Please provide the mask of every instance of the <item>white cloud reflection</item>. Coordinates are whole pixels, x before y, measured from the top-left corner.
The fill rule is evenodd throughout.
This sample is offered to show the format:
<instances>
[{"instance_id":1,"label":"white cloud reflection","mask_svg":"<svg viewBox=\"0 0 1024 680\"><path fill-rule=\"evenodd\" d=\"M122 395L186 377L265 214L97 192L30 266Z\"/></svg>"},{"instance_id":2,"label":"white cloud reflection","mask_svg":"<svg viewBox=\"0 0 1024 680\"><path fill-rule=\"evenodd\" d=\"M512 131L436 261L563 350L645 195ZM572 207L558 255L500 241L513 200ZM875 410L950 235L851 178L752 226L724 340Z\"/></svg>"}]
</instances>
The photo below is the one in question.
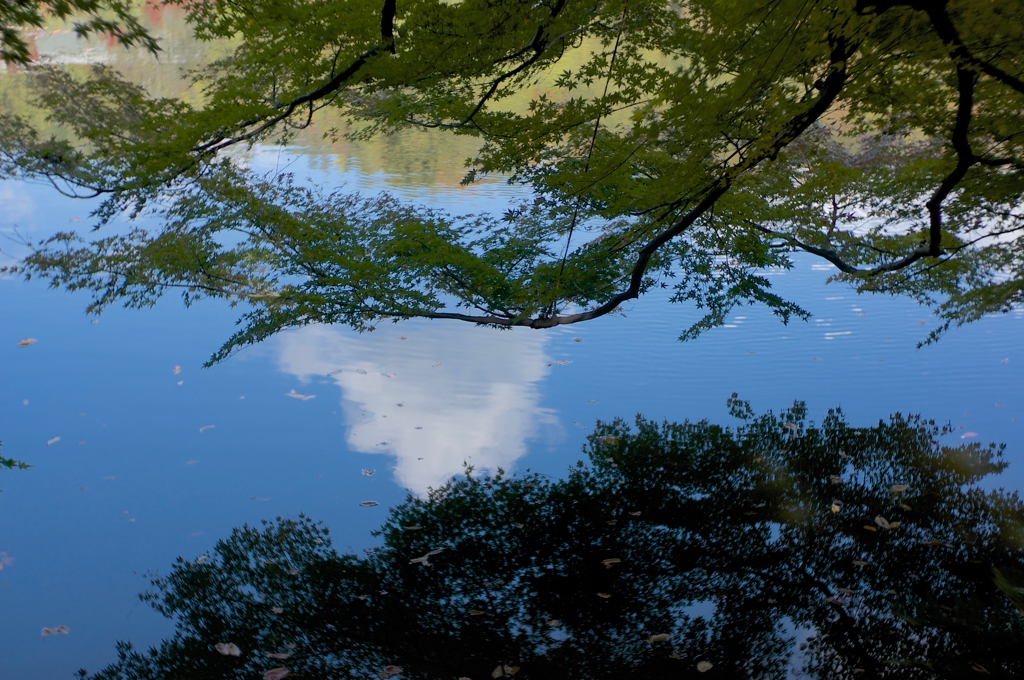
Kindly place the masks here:
<instances>
[{"instance_id":1,"label":"white cloud reflection","mask_svg":"<svg viewBox=\"0 0 1024 680\"><path fill-rule=\"evenodd\" d=\"M312 326L283 335L279 362L281 369L305 382L327 376L341 387L342 406L349 429L347 443L350 449L365 453L389 454L396 457L395 482L421 495L462 471L463 461L473 464L477 470L511 469L515 461L526 453L528 440L540 434L541 427L558 424L551 411L540 407L539 384L551 370L544 352L545 334L526 330L498 331L454 324L387 324L373 333L360 335L324 326ZM321 385L319 398L330 398Z\"/></svg>"}]
</instances>

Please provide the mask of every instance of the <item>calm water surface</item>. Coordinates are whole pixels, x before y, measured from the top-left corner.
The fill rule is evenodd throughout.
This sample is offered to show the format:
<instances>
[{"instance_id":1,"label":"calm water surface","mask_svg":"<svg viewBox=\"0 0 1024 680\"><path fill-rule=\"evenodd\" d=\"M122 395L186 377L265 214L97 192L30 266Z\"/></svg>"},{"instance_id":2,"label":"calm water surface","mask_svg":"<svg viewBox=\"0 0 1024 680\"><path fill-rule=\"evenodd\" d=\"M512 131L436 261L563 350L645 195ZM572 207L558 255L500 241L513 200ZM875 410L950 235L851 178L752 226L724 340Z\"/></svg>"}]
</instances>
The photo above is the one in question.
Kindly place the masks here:
<instances>
[{"instance_id":1,"label":"calm water surface","mask_svg":"<svg viewBox=\"0 0 1024 680\"><path fill-rule=\"evenodd\" d=\"M117 639L145 648L172 633L172 625L137 600L152 570L166 573L176 556L200 557L236 526L304 514L329 526L338 550L361 552L381 544L371 533L410 492L421 496L470 464L480 470L534 471L554 480L564 477L597 421L642 414L650 419L731 421L725 401L735 391L760 413L804 400L814 421L840 406L852 425L870 426L893 413L918 413L956 427L947 441L1005 441L1010 467L997 484L1016 490L1024 481L1024 324L1021 312L987 319L951 333L935 346L915 350L935 321L907 299L859 296L840 285L824 285L832 269L811 258L798 258L792 271L771 273L777 289L813 313L812 321L784 327L762 308L746 308L697 341L681 344L675 339L698 313L650 294L615 316L566 329L497 331L449 322L404 321L361 336L344 328L315 326L288 332L209 370L200 366L233 330L237 311L209 301L186 310L171 296L149 311L111 310L98 319L84 316L86 297L49 290L42 283L0 279L0 438L3 454L32 464L30 471L0 473L0 678L13 680L68 677L79 667L95 672L114 659ZM321 181L371 193L384 189L455 212L504 208L515 196L500 186L459 190L456 173L384 173L369 162L387 146L338 155L262 149L252 159L257 169L289 169ZM62 198L43 186L0 183L0 235L39 239L87 216L89 205ZM68 626L71 634L40 637L41 627ZM18 244L4 240L3 252L17 256ZM30 348L16 345L25 336L39 339Z\"/></svg>"}]
</instances>

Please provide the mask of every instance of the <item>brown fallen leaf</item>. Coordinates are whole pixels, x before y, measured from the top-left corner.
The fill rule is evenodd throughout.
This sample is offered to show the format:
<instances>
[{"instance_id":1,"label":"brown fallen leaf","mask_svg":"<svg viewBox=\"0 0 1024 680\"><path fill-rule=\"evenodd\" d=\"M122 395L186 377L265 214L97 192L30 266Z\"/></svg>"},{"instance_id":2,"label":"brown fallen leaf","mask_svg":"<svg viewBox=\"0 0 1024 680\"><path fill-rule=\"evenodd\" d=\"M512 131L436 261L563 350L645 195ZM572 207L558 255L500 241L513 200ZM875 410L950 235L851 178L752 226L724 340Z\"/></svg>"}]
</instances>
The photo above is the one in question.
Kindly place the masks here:
<instances>
[{"instance_id":1,"label":"brown fallen leaf","mask_svg":"<svg viewBox=\"0 0 1024 680\"><path fill-rule=\"evenodd\" d=\"M403 674L403 669L395 665L387 665L378 676L384 678Z\"/></svg>"},{"instance_id":2,"label":"brown fallen leaf","mask_svg":"<svg viewBox=\"0 0 1024 680\"><path fill-rule=\"evenodd\" d=\"M607 568L611 568L615 565L620 563L622 559L616 558L607 558L609 559L602 560L602 564Z\"/></svg>"},{"instance_id":3,"label":"brown fallen leaf","mask_svg":"<svg viewBox=\"0 0 1024 680\"><path fill-rule=\"evenodd\" d=\"M600 597L604 599L608 599L612 597L611 595L606 593L600 592L598 592L597 594L599 598Z\"/></svg>"},{"instance_id":4,"label":"brown fallen leaf","mask_svg":"<svg viewBox=\"0 0 1024 680\"><path fill-rule=\"evenodd\" d=\"M41 633L42 637L46 637L49 635L66 635L70 633L70 631L68 627L61 625L53 627L43 627Z\"/></svg>"},{"instance_id":5,"label":"brown fallen leaf","mask_svg":"<svg viewBox=\"0 0 1024 680\"><path fill-rule=\"evenodd\" d=\"M181 373L181 369L180 365L176 365L173 370L173 375L177 375Z\"/></svg>"},{"instance_id":6,"label":"brown fallen leaf","mask_svg":"<svg viewBox=\"0 0 1024 680\"><path fill-rule=\"evenodd\" d=\"M856 566L861 567L868 566L869 562L862 560L856 560L852 563Z\"/></svg>"},{"instance_id":7,"label":"brown fallen leaf","mask_svg":"<svg viewBox=\"0 0 1024 680\"><path fill-rule=\"evenodd\" d=\"M17 343L17 346L22 347L27 347L39 341L36 338L28 337L21 340Z\"/></svg>"},{"instance_id":8,"label":"brown fallen leaf","mask_svg":"<svg viewBox=\"0 0 1024 680\"><path fill-rule=\"evenodd\" d=\"M214 646L216 650L223 655L228 656L235 656L237 657L241 655L241 650L235 643L218 643Z\"/></svg>"},{"instance_id":9,"label":"brown fallen leaf","mask_svg":"<svg viewBox=\"0 0 1024 680\"><path fill-rule=\"evenodd\" d=\"M665 642L668 642L670 637L669 634L654 634L649 637L647 641L649 645L650 644Z\"/></svg>"},{"instance_id":10,"label":"brown fallen leaf","mask_svg":"<svg viewBox=\"0 0 1024 680\"><path fill-rule=\"evenodd\" d=\"M290 671L283 667L278 667L265 672L263 676L263 680L281 680L291 674Z\"/></svg>"},{"instance_id":11,"label":"brown fallen leaf","mask_svg":"<svg viewBox=\"0 0 1024 680\"><path fill-rule=\"evenodd\" d=\"M484 615L486 612L482 610L473 609L470 613L471 616L475 616Z\"/></svg>"},{"instance_id":12,"label":"brown fallen leaf","mask_svg":"<svg viewBox=\"0 0 1024 680\"><path fill-rule=\"evenodd\" d=\"M380 504L378 502L374 501L365 501L358 504L362 507L372 507L377 506Z\"/></svg>"}]
</instances>

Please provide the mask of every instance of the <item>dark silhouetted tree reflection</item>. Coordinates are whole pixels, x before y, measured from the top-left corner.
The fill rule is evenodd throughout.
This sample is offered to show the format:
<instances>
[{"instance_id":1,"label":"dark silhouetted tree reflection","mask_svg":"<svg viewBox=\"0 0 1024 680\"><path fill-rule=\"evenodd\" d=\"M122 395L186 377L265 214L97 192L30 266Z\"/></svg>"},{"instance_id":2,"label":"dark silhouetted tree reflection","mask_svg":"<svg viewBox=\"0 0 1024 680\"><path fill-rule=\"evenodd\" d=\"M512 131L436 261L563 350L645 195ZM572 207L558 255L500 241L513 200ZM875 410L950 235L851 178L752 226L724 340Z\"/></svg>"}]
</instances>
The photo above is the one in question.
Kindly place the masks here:
<instances>
[{"instance_id":1,"label":"dark silhouetted tree reflection","mask_svg":"<svg viewBox=\"0 0 1024 680\"><path fill-rule=\"evenodd\" d=\"M622 421L599 425L586 446L589 464L580 463L561 481L534 475L457 478L425 499L411 498L394 510L380 532L385 544L365 559L334 552L325 527L303 518L238 529L207 557L180 561L143 598L178 623L176 636L144 654L122 644L118 661L95 678L257 678L273 667L286 667L294 678L388 677L480 680L512 674L517 678L784 678L795 669L815 678L1007 678L1024 674L1024 508L1014 492L980 490L978 480L1003 469L1001 446L941 446L938 438L953 431L917 417L896 416L871 428L853 428L834 410L818 426L807 421L804 406L756 417L745 402L732 399L729 408L744 423L733 429L704 422L660 425L638 418L634 429ZM216 643L236 644L239 656L218 652Z\"/></svg>"}]
</instances>

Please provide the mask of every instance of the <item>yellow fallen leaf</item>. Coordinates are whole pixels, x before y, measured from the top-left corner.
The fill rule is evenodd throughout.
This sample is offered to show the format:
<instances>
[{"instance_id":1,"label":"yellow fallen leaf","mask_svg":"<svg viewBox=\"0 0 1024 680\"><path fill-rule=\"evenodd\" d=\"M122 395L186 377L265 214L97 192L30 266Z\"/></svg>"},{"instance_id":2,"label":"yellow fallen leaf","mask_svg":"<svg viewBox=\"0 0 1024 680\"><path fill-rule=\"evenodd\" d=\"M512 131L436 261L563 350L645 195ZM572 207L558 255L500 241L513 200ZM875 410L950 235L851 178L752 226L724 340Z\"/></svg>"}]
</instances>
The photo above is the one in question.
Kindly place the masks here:
<instances>
[{"instance_id":1,"label":"yellow fallen leaf","mask_svg":"<svg viewBox=\"0 0 1024 680\"><path fill-rule=\"evenodd\" d=\"M611 595L606 593L600 592L596 594L603 599L607 599L611 597Z\"/></svg>"},{"instance_id":2,"label":"yellow fallen leaf","mask_svg":"<svg viewBox=\"0 0 1024 680\"><path fill-rule=\"evenodd\" d=\"M877 528L869 525L865 525L864 528L864 529L875 532L877 531Z\"/></svg>"},{"instance_id":3,"label":"yellow fallen leaf","mask_svg":"<svg viewBox=\"0 0 1024 680\"><path fill-rule=\"evenodd\" d=\"M707 661L698 662L696 667L698 671L702 673L706 672L712 668L713 664Z\"/></svg>"},{"instance_id":4,"label":"yellow fallen leaf","mask_svg":"<svg viewBox=\"0 0 1024 680\"><path fill-rule=\"evenodd\" d=\"M834 501L830 508L832 513L836 514L841 511L842 503L839 501Z\"/></svg>"},{"instance_id":5,"label":"yellow fallen leaf","mask_svg":"<svg viewBox=\"0 0 1024 680\"><path fill-rule=\"evenodd\" d=\"M38 341L36 338L28 337L21 340L16 345L20 347L25 347L30 346Z\"/></svg>"},{"instance_id":6,"label":"yellow fallen leaf","mask_svg":"<svg viewBox=\"0 0 1024 680\"><path fill-rule=\"evenodd\" d=\"M649 644L665 642L668 642L670 637L668 634L655 634L651 635L647 641Z\"/></svg>"},{"instance_id":7,"label":"yellow fallen leaf","mask_svg":"<svg viewBox=\"0 0 1024 680\"><path fill-rule=\"evenodd\" d=\"M484 615L486 612L482 610L477 610L475 609L470 612L471 617L472 616Z\"/></svg>"},{"instance_id":8,"label":"yellow fallen leaf","mask_svg":"<svg viewBox=\"0 0 1024 680\"><path fill-rule=\"evenodd\" d=\"M498 665L491 673L491 677L496 679L501 677L505 674L504 669L502 665Z\"/></svg>"},{"instance_id":9,"label":"yellow fallen leaf","mask_svg":"<svg viewBox=\"0 0 1024 680\"><path fill-rule=\"evenodd\" d=\"M602 563L606 568L610 568L615 565L620 563L622 561L618 558L609 558L602 561Z\"/></svg>"},{"instance_id":10,"label":"yellow fallen leaf","mask_svg":"<svg viewBox=\"0 0 1024 680\"><path fill-rule=\"evenodd\" d=\"M881 516L877 516L874 520L875 524L882 528L887 529L891 526L887 519Z\"/></svg>"},{"instance_id":11,"label":"yellow fallen leaf","mask_svg":"<svg viewBox=\"0 0 1024 680\"><path fill-rule=\"evenodd\" d=\"M904 484L897 484L892 486L893 493L901 493L907 491L909 488L909 486Z\"/></svg>"}]
</instances>

